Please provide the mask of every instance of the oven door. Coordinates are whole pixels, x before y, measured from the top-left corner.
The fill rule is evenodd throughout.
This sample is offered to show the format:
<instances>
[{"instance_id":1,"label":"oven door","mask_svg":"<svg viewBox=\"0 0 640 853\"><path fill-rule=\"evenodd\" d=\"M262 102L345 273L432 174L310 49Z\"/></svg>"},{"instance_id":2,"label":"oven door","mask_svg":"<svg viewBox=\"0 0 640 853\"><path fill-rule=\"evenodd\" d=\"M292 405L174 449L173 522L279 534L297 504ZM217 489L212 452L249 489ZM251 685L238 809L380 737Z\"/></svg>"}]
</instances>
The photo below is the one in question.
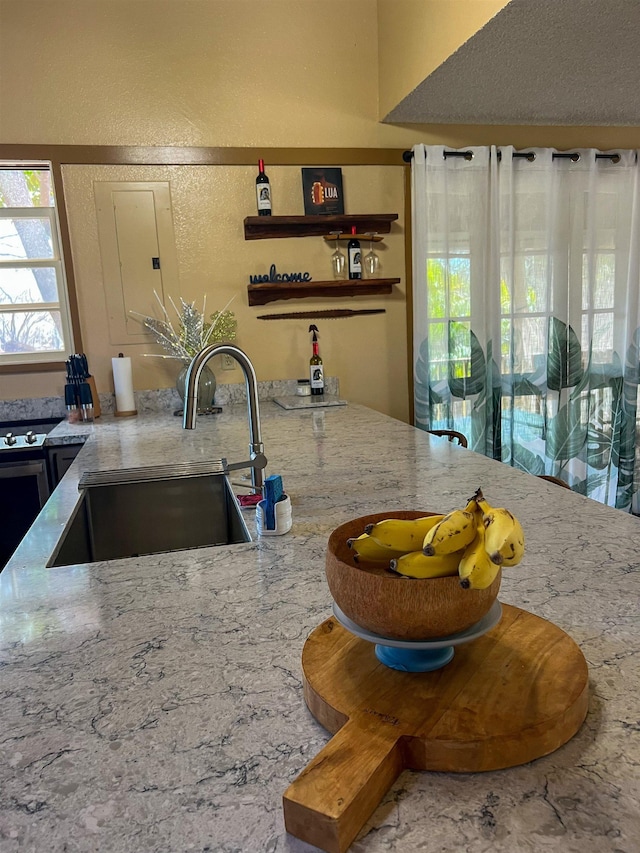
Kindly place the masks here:
<instances>
[{"instance_id":1,"label":"oven door","mask_svg":"<svg viewBox=\"0 0 640 853\"><path fill-rule=\"evenodd\" d=\"M0 570L4 567L50 495L45 458L13 458L9 461L0 454Z\"/></svg>"}]
</instances>

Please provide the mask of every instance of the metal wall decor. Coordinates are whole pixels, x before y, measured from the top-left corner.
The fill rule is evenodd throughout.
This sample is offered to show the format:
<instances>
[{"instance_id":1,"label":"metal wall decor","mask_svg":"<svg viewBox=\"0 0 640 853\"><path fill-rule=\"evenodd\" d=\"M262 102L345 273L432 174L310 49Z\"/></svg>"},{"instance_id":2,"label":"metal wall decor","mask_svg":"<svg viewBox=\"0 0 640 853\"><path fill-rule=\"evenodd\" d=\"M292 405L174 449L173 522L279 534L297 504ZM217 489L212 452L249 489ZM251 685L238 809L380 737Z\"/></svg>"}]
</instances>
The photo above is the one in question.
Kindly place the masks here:
<instances>
[{"instance_id":1,"label":"metal wall decor","mask_svg":"<svg viewBox=\"0 0 640 853\"><path fill-rule=\"evenodd\" d=\"M311 275L307 272L278 273L275 264L271 264L268 274L258 274L249 276L251 284L286 282L308 282L312 281Z\"/></svg>"}]
</instances>

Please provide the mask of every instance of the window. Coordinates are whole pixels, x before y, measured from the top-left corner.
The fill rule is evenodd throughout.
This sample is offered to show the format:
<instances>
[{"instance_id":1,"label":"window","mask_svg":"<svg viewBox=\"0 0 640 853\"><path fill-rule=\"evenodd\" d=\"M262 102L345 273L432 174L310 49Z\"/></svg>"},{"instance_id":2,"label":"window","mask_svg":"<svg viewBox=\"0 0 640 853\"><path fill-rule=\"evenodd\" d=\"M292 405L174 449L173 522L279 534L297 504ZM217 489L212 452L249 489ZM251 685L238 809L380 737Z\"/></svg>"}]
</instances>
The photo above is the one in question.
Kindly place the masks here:
<instances>
[{"instance_id":1,"label":"window","mask_svg":"<svg viewBox=\"0 0 640 853\"><path fill-rule=\"evenodd\" d=\"M465 433L471 448L532 474L557 476L582 495L637 513L640 502L640 295L638 269L638 162L636 152L556 152L549 148L528 152L477 148L469 160L464 152L447 152L440 146L415 146L412 170L412 189L414 280L414 398L416 424L426 429L443 427Z\"/></svg>"},{"instance_id":2,"label":"window","mask_svg":"<svg viewBox=\"0 0 640 853\"><path fill-rule=\"evenodd\" d=\"M21 364L63 360L73 347L65 273L60 247L59 228L50 163L29 164L0 162L0 364Z\"/></svg>"}]
</instances>

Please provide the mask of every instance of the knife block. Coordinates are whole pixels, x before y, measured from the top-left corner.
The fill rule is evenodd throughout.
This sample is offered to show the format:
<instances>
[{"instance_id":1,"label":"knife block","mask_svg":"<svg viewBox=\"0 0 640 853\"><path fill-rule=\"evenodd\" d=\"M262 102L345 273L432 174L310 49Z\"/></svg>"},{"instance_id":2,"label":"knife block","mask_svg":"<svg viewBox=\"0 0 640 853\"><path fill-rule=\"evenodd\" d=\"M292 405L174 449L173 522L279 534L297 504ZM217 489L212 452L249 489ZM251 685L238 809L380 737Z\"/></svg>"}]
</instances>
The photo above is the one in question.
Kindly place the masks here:
<instances>
[{"instance_id":1,"label":"knife block","mask_svg":"<svg viewBox=\"0 0 640 853\"><path fill-rule=\"evenodd\" d=\"M93 404L93 415L94 419L100 417L101 413L101 408L99 400L99 396L97 390L94 377L91 375L89 375L86 380L90 387L92 396Z\"/></svg>"}]
</instances>

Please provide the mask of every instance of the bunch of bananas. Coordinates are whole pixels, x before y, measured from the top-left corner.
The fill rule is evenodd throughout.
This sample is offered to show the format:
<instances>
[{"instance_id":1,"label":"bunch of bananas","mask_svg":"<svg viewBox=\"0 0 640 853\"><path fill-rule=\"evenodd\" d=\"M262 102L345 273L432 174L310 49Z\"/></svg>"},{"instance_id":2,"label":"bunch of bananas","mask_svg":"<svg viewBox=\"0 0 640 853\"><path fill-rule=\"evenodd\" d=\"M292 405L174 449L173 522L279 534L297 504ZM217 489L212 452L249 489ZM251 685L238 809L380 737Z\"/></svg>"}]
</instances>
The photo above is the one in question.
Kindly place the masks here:
<instances>
[{"instance_id":1,"label":"bunch of bananas","mask_svg":"<svg viewBox=\"0 0 640 853\"><path fill-rule=\"evenodd\" d=\"M347 540L356 563L363 562L386 564L391 571L410 578L432 578L459 575L461 585L465 588L484 589L491 585L501 566L513 566L521 561L524 551L524 534L520 522L505 508L492 507L485 499L479 488L463 509L456 509L446 514L421 517L414 520L388 519L366 526L363 535Z\"/></svg>"}]
</instances>

